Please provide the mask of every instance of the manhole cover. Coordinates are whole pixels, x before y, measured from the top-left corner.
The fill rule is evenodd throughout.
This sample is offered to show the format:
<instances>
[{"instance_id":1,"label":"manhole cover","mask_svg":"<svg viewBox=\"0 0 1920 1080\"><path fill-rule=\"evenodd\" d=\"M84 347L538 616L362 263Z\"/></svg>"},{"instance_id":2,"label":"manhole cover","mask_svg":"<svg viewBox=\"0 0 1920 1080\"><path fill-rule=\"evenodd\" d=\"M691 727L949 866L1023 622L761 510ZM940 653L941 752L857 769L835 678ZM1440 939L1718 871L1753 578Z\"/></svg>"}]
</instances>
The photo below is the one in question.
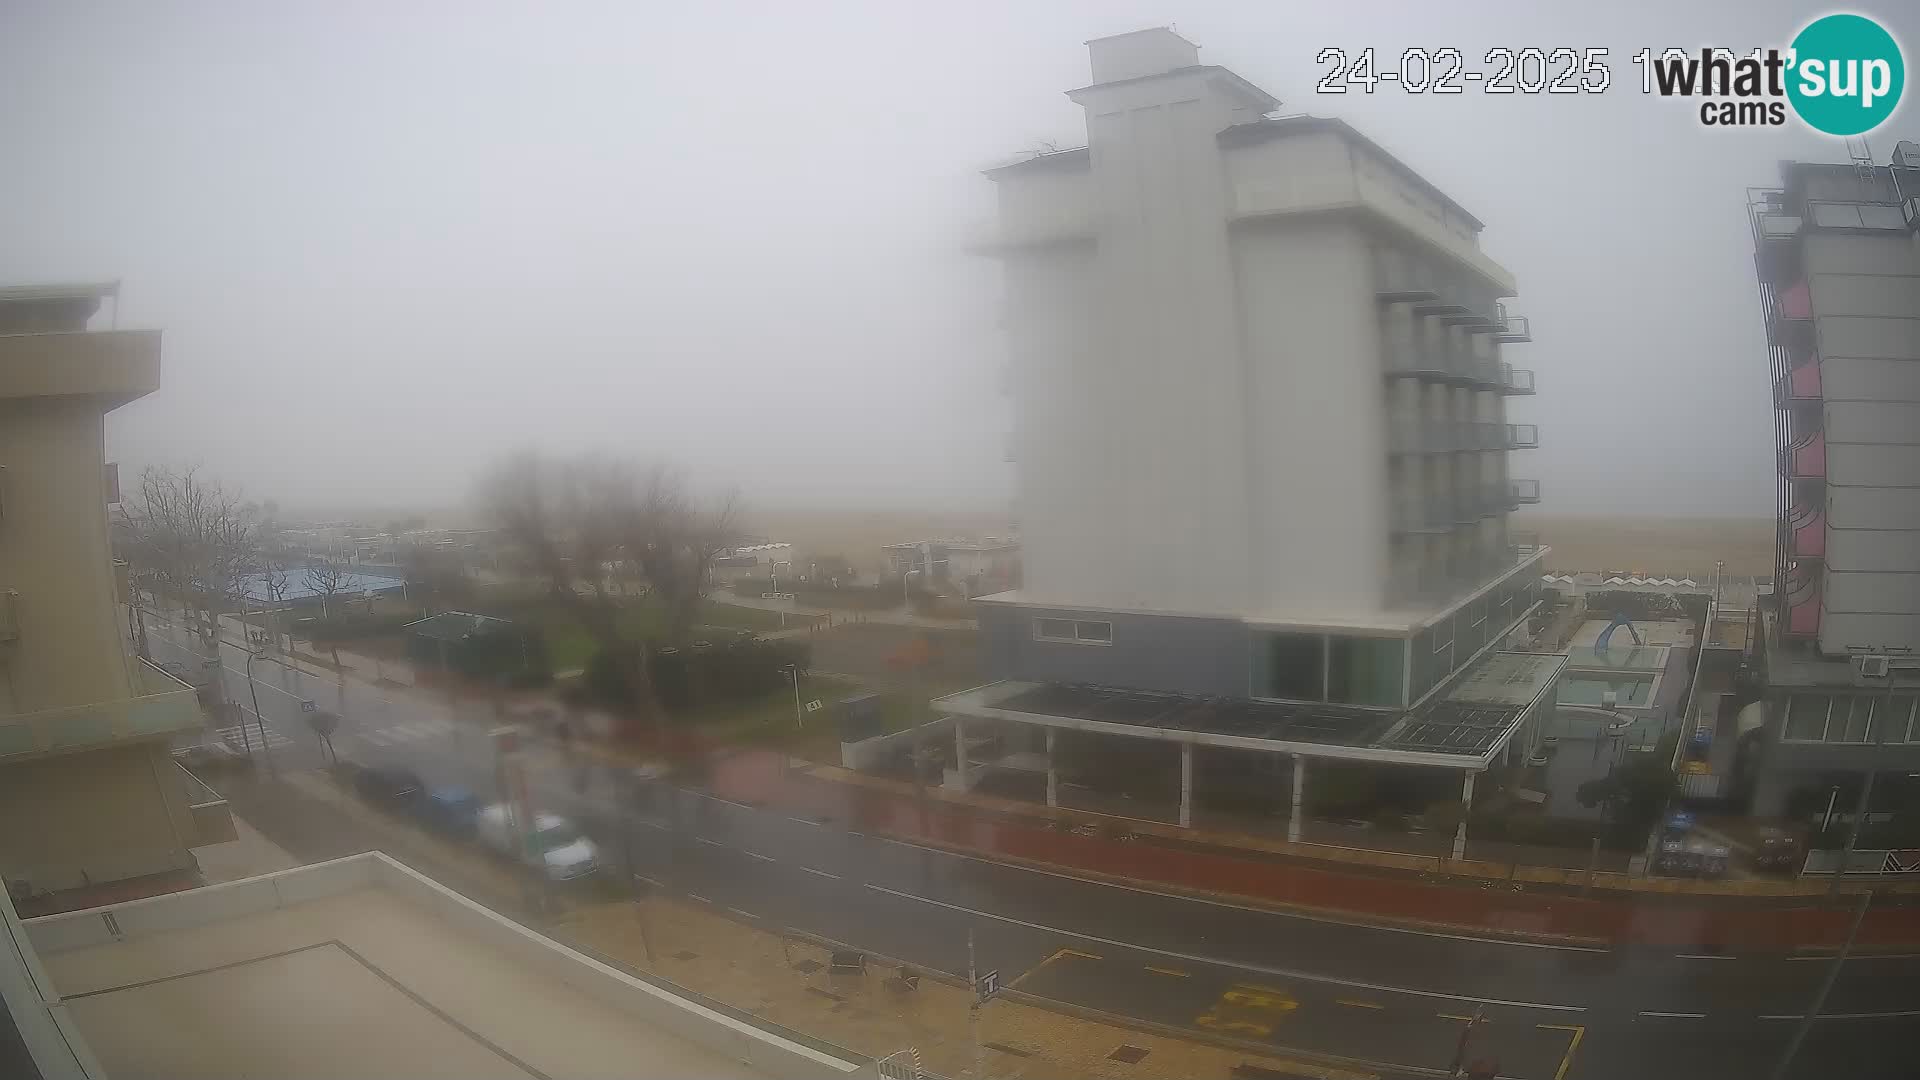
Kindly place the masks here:
<instances>
[{"instance_id":1,"label":"manhole cover","mask_svg":"<svg viewBox=\"0 0 1920 1080\"><path fill-rule=\"evenodd\" d=\"M1130 1045L1122 1045L1108 1055L1109 1059L1129 1064L1137 1063L1146 1057L1149 1052L1146 1048Z\"/></svg>"}]
</instances>

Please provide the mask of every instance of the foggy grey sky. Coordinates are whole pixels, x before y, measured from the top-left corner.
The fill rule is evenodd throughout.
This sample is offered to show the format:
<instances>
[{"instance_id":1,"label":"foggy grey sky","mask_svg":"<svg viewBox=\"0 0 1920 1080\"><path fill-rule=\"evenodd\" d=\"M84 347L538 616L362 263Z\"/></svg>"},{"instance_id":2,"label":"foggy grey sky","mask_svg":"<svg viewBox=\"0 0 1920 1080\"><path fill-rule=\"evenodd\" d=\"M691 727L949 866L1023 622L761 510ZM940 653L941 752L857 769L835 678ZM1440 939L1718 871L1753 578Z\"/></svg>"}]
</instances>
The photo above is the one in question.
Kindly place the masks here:
<instances>
[{"instance_id":1,"label":"foggy grey sky","mask_svg":"<svg viewBox=\"0 0 1920 1080\"><path fill-rule=\"evenodd\" d=\"M961 250L994 206L980 169L1042 142L1082 143L1081 113L1061 92L1088 82L1085 38L1170 22L1221 63L1303 111L1350 120L1487 222L1482 246L1513 272L1536 338L1507 357L1538 372L1542 392L1513 418L1541 423L1544 449L1516 455L1514 473L1542 478L1545 513L1771 513L1771 415L1743 188L1776 182L1779 158L1845 159L1841 144L1796 127L1707 132L1686 104L1641 96L1630 54L1642 47L1782 44L1823 5L1775 3L1581 5L1340 3L738 4L13 3L0 11L0 281L124 279L120 325L165 329L164 389L113 414L108 449L123 465L189 461L287 505L460 504L479 466L520 444L678 459L703 484L735 484L762 506L815 497L838 505L995 506L1010 492L996 266ZM1460 47L1474 64L1494 44L1611 48L1615 86L1601 97L1412 96L1397 89L1317 97L1320 48ZM1911 6L1854 5L1892 28L1914 65L1920 26ZM1911 90L1901 113L1872 139L1877 161L1920 128Z\"/></svg>"}]
</instances>

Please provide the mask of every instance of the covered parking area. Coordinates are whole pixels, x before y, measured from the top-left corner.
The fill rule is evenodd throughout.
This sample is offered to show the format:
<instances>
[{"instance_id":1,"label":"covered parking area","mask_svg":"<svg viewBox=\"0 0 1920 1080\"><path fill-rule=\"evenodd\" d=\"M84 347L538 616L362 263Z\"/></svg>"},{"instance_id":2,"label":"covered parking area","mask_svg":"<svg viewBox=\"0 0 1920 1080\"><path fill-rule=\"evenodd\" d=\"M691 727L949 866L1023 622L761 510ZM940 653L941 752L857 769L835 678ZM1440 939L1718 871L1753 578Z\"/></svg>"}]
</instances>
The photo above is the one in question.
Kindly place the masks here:
<instances>
[{"instance_id":1,"label":"covered parking area","mask_svg":"<svg viewBox=\"0 0 1920 1080\"><path fill-rule=\"evenodd\" d=\"M1551 654L1493 653L1442 692L1407 711L1180 695L1096 686L1003 681L965 691L932 703L953 719L955 748L948 784L970 791L988 774L1023 776L1049 807L1063 806L1063 787L1070 788L1075 808L1193 827L1203 804L1284 818L1288 841L1302 842L1314 791L1360 771L1384 770L1414 788L1457 794L1462 810L1450 845L1454 858L1463 857L1476 776L1492 766L1526 761L1553 707L1555 682L1567 658Z\"/></svg>"}]
</instances>

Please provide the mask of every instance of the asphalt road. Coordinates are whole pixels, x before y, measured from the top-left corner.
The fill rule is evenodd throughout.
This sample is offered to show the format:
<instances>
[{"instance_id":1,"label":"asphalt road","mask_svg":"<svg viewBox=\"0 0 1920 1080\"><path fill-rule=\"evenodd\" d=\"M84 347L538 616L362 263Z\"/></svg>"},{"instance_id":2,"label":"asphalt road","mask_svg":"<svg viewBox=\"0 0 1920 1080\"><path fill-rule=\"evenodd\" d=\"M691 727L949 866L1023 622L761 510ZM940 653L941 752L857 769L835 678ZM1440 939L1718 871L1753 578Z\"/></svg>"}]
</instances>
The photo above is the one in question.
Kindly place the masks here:
<instances>
[{"instance_id":1,"label":"asphalt road","mask_svg":"<svg viewBox=\"0 0 1920 1080\"><path fill-rule=\"evenodd\" d=\"M1530 1079L1765 1077L1832 962L1819 957L1713 956L1577 947L1351 924L1129 888L979 860L634 780L611 767L548 750L529 755L528 776L537 804L575 817L603 848L611 865L745 918L806 931L932 969L964 973L969 932L982 970L996 969L1017 990L1155 1023L1366 1062L1382 1076L1429 1075L1452 1064L1463 1028L1477 1012L1468 1056L1499 1061L1501 1076ZM343 715L333 743L344 758L408 763L433 784L456 784L491 793L495 765L479 726L456 719L451 708L256 661L254 681L276 768L315 768L323 763L318 740L305 728L302 699ZM1911 1033L1920 1027L1920 954L1850 959L1796 1062L1793 1077L1910 1077ZM185 634L150 622L156 659L190 663L196 656ZM251 709L242 650L228 646L221 657L231 699Z\"/></svg>"}]
</instances>

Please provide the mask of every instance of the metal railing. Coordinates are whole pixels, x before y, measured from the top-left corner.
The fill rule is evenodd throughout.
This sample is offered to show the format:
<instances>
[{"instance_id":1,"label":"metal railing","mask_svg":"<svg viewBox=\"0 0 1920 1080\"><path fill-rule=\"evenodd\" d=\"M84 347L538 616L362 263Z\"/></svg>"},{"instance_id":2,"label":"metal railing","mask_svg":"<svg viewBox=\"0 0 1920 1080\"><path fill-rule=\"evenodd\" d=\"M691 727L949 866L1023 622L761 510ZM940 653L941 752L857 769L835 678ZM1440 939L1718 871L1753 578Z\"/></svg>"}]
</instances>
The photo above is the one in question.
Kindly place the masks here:
<instances>
[{"instance_id":1,"label":"metal railing","mask_svg":"<svg viewBox=\"0 0 1920 1080\"><path fill-rule=\"evenodd\" d=\"M1502 364L1501 369L1501 389L1508 394L1531 395L1535 393L1535 378L1533 370L1516 368L1509 364Z\"/></svg>"},{"instance_id":2,"label":"metal railing","mask_svg":"<svg viewBox=\"0 0 1920 1080\"><path fill-rule=\"evenodd\" d=\"M1508 502L1515 504L1531 504L1540 502L1540 487L1538 479L1509 479L1508 484Z\"/></svg>"},{"instance_id":3,"label":"metal railing","mask_svg":"<svg viewBox=\"0 0 1920 1080\"><path fill-rule=\"evenodd\" d=\"M1537 425L1529 424L1507 424L1504 447L1508 449L1533 449L1539 446Z\"/></svg>"}]
</instances>

